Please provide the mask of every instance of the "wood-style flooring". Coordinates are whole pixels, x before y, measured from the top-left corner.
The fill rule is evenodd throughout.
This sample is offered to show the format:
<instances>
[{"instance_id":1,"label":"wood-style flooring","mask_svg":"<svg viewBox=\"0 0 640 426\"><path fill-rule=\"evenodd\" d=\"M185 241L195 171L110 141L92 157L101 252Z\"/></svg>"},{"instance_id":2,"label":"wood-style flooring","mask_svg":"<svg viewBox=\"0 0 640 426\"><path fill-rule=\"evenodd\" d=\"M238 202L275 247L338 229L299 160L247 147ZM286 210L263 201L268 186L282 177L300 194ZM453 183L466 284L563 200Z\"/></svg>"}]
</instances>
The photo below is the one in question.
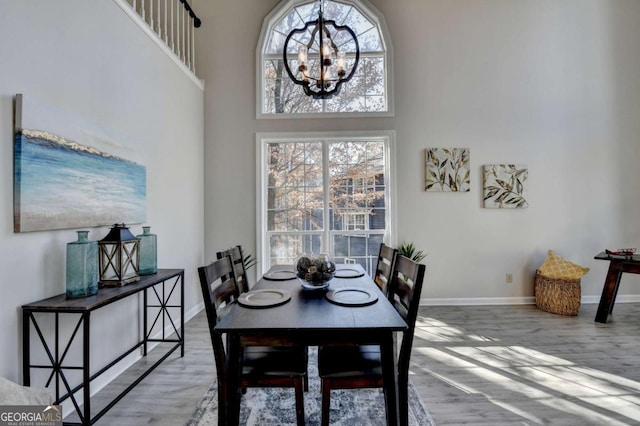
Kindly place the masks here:
<instances>
[{"instance_id":1,"label":"wood-style flooring","mask_svg":"<svg viewBox=\"0 0 640 426\"><path fill-rule=\"evenodd\" d=\"M620 425L640 425L640 304L617 304L607 324L594 323L597 305L583 305L578 317L565 317L544 312L531 305L466 307L421 307L412 356L411 377L428 409L438 425ZM204 311L186 324L186 347L184 359L177 352L172 355L101 419L98 424L119 426L152 425L184 425L215 376L213 356ZM137 365L129 369L92 399L94 409L105 404L105 400L132 381L137 375ZM153 361L153 352L137 364L144 365Z\"/></svg>"}]
</instances>

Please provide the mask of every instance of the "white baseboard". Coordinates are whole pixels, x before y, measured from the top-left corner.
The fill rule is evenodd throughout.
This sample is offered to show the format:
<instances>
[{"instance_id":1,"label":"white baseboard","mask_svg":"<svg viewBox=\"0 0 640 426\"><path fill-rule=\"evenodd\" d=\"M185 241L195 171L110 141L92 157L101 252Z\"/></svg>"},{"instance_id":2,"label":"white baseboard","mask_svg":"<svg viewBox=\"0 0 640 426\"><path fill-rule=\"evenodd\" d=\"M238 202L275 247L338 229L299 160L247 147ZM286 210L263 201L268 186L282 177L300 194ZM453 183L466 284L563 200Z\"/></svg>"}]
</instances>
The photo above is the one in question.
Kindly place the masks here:
<instances>
[{"instance_id":1,"label":"white baseboard","mask_svg":"<svg viewBox=\"0 0 640 426\"><path fill-rule=\"evenodd\" d=\"M204 302L200 302L200 303L196 305L190 309L185 314L185 323L187 322L204 309Z\"/></svg>"},{"instance_id":2,"label":"white baseboard","mask_svg":"<svg viewBox=\"0 0 640 426\"><path fill-rule=\"evenodd\" d=\"M421 299L420 306L470 306L493 305L517 305L534 304L535 300L534 297L497 297L493 298L445 298Z\"/></svg>"},{"instance_id":3,"label":"white baseboard","mask_svg":"<svg viewBox=\"0 0 640 426\"><path fill-rule=\"evenodd\" d=\"M617 295L615 302L616 304L621 303L636 303L640 302L640 295ZM582 296L581 303L586 304L599 304L601 295L596 296Z\"/></svg>"},{"instance_id":4,"label":"white baseboard","mask_svg":"<svg viewBox=\"0 0 640 426\"><path fill-rule=\"evenodd\" d=\"M535 304L535 297L531 296L529 297L505 297L483 298L443 298L421 299L420 306L461 306L506 305L522 305ZM616 303L640 303L640 295L619 295L616 299ZM594 296L581 296L581 304L598 304L600 300L600 295Z\"/></svg>"}]
</instances>

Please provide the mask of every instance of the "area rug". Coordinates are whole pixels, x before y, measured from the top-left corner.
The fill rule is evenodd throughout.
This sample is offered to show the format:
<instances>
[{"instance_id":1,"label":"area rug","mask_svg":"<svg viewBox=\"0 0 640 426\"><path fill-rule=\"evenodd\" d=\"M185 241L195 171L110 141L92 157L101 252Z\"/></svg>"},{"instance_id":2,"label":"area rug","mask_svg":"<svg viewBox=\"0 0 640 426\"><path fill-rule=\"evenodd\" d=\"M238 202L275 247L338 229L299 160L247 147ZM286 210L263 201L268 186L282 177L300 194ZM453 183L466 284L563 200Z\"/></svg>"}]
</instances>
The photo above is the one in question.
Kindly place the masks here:
<instances>
[{"instance_id":1,"label":"area rug","mask_svg":"<svg viewBox=\"0 0 640 426\"><path fill-rule=\"evenodd\" d=\"M255 426L296 425L294 392L291 388L249 388L242 396L240 418L240 425ZM381 389L358 389L356 390L336 390L331 392L331 425L341 426L386 425L385 414L384 396ZM316 355L315 348L310 348L309 359L309 391L304 394L305 412L305 424L310 425L320 425L320 412L321 404L320 381L317 374ZM215 381L199 403L187 426L217 426L217 385ZM409 424L415 426L434 426L435 422L424 406L418 393L410 380L409 387Z\"/></svg>"}]
</instances>

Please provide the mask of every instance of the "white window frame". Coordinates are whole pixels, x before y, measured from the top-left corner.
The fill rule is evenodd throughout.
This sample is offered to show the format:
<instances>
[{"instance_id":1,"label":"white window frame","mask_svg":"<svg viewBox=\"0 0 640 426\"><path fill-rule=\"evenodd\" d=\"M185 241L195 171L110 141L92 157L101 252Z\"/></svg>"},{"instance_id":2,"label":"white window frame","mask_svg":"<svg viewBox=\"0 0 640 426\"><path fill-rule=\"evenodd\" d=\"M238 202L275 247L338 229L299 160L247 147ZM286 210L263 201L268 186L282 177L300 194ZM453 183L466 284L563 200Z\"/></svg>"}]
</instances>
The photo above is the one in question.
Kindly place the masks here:
<instances>
[{"instance_id":1,"label":"white window frame","mask_svg":"<svg viewBox=\"0 0 640 426\"><path fill-rule=\"evenodd\" d=\"M383 15L367 0L350 0L341 2L356 8L379 28L383 44L385 48L385 67L386 81L387 111L377 112L331 112L309 113L290 113L270 114L262 112L264 91L264 57L263 50L270 30L273 24L280 21L292 8L310 0L282 0L264 19L256 50L256 119L329 118L378 117L395 117L394 106L393 49L389 32Z\"/></svg>"},{"instance_id":2,"label":"white window frame","mask_svg":"<svg viewBox=\"0 0 640 426\"><path fill-rule=\"evenodd\" d=\"M335 132L297 132L275 133L256 133L256 192L257 196L256 205L256 255L260 276L266 271L269 263L266 233L267 221L267 187L268 173L266 157L267 153L266 147L270 143L296 141L304 142L309 141L344 139L351 141L379 139L385 143L385 196L388 203L384 235L383 240L388 245L395 246L397 231L396 196L395 131L337 131ZM329 222L325 221L325 227L322 231L322 246L332 252L330 233L342 233L346 232L356 234L363 231L343 231L327 229ZM328 158L323 158L324 163L328 163Z\"/></svg>"},{"instance_id":3,"label":"white window frame","mask_svg":"<svg viewBox=\"0 0 640 426\"><path fill-rule=\"evenodd\" d=\"M368 216L367 213L361 212L350 212L348 213L343 213L344 218L343 221L343 231L369 231L368 220L367 221ZM361 225L363 228L356 227Z\"/></svg>"}]
</instances>

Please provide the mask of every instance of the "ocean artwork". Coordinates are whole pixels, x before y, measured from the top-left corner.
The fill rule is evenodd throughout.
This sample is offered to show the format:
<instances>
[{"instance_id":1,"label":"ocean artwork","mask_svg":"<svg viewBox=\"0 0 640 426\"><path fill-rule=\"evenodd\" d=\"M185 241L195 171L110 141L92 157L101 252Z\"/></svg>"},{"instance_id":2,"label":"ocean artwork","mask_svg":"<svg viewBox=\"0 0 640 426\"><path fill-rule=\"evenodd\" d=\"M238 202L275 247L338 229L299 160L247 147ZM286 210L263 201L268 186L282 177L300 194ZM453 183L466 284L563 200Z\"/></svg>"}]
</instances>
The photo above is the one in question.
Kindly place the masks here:
<instances>
[{"instance_id":1,"label":"ocean artwork","mask_svg":"<svg viewBox=\"0 0 640 426\"><path fill-rule=\"evenodd\" d=\"M142 165L63 136L58 132L53 133L42 129L26 128L22 125L16 125L14 148L14 232L23 232L103 226L118 223L143 223L146 219L146 168ZM16 118L21 122L25 112L18 109L23 99L16 97Z\"/></svg>"}]
</instances>

